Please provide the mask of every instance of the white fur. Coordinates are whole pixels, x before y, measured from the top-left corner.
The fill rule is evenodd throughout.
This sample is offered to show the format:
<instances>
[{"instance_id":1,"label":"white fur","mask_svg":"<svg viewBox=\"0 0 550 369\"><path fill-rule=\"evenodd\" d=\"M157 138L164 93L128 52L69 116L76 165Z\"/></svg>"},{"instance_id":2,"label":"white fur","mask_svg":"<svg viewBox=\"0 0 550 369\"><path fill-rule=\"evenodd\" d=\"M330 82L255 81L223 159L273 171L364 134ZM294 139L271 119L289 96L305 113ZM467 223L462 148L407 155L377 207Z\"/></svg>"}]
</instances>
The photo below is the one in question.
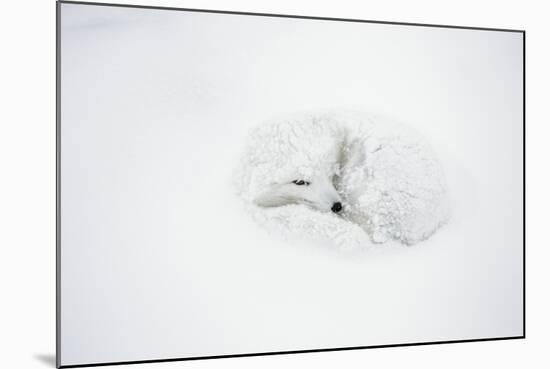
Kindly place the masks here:
<instances>
[{"instance_id":1,"label":"white fur","mask_svg":"<svg viewBox=\"0 0 550 369\"><path fill-rule=\"evenodd\" d=\"M366 234L375 244L393 239L409 245L426 239L448 220L449 214L447 190L443 173L433 152L425 141L413 130L384 119L357 113L333 113L293 115L272 120L259 126L252 132L236 178L238 191L254 218L270 229L328 239L346 248L367 242ZM341 202L344 208L338 215L329 211L335 202ZM306 180L310 185L297 186L293 181Z\"/></svg>"}]
</instances>

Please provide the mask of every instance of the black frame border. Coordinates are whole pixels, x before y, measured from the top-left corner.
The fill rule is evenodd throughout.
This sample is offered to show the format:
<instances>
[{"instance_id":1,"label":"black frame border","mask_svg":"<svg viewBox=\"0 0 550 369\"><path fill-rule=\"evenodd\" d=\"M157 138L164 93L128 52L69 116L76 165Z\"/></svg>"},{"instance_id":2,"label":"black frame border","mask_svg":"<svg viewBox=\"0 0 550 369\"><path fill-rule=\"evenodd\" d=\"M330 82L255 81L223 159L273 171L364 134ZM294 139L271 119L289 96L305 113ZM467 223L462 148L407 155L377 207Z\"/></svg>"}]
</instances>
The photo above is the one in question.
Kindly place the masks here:
<instances>
[{"instance_id":1,"label":"black frame border","mask_svg":"<svg viewBox=\"0 0 550 369\"><path fill-rule=\"evenodd\" d=\"M202 9L109 3L91 2L64 0L56 0L56 90L56 190L56 334L56 368L77 368L116 365L141 364L212 359L231 358L324 352L344 351L383 348L433 345L510 340L526 338L526 259L525 255L526 245L526 139L525 131L526 127L526 30L467 26L385 21L296 15L282 14L258 13L250 12ZM61 4L72 4L94 6L146 9L237 15L328 21L350 22L406 26L412 26L487 31L521 33L523 37L523 178L523 334L519 336L483 338L471 339L375 345L282 351L250 353L159 359L111 362L104 362L81 364L61 365L61 211Z\"/></svg>"}]
</instances>

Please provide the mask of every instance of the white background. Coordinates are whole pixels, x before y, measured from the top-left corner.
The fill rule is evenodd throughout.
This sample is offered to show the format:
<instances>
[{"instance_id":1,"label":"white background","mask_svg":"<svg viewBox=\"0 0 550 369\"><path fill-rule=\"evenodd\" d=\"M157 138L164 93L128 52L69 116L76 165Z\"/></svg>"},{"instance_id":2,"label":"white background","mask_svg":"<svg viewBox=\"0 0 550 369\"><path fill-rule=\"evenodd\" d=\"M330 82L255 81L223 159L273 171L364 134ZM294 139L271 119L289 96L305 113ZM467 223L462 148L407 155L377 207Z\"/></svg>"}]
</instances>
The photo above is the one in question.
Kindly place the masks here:
<instances>
[{"instance_id":1,"label":"white background","mask_svg":"<svg viewBox=\"0 0 550 369\"><path fill-rule=\"evenodd\" d=\"M4 10L9 16L2 23L2 42L10 48L2 60L3 65L4 97L1 140L1 162L5 175L1 187L3 264L1 269L4 298L1 321L4 358L11 367L28 367L50 365L54 347L54 121L54 4L41 2L33 7L28 4L19 4L19 12ZM280 13L318 15L419 22L521 28L527 29L527 62L528 152L527 215L528 311L527 340L348 352L164 364L162 366L211 367L278 367L282 365L297 367L343 365L357 367L371 364L377 367L393 367L404 364L421 367L457 367L487 365L514 368L528 360L544 361L541 350L545 345L548 326L546 292L547 269L544 263L548 253L544 247L548 242L544 223L544 210L548 200L546 192L548 181L545 177L545 125L548 115L545 109L548 56L545 52L545 28L541 10L525 6L511 7L495 2L482 4L462 2L457 9L444 4L424 2L411 5L386 2L384 6L358 8L341 2L332 9L304 2L255 5L251 2L234 2L231 8L224 7L223 2L170 2L175 6L198 7Z\"/></svg>"}]
</instances>

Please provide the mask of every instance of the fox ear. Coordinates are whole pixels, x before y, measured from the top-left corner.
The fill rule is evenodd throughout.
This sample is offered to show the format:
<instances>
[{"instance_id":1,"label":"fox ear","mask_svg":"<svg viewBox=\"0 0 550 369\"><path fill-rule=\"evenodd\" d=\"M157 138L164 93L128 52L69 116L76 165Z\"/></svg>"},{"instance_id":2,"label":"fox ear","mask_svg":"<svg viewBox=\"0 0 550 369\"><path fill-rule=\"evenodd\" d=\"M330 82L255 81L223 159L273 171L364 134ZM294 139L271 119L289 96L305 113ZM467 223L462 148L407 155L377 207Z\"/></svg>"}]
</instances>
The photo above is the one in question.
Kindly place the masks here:
<instances>
[{"instance_id":1,"label":"fox ear","mask_svg":"<svg viewBox=\"0 0 550 369\"><path fill-rule=\"evenodd\" d=\"M281 194L280 189L276 188L273 188L259 195L254 199L254 203L259 206L264 207L274 207L286 205L292 203L291 199Z\"/></svg>"},{"instance_id":2,"label":"fox ear","mask_svg":"<svg viewBox=\"0 0 550 369\"><path fill-rule=\"evenodd\" d=\"M365 160L365 156L364 147L363 143L359 140L356 139L349 142L345 142L341 154L341 166L344 167L353 166L357 165Z\"/></svg>"}]
</instances>

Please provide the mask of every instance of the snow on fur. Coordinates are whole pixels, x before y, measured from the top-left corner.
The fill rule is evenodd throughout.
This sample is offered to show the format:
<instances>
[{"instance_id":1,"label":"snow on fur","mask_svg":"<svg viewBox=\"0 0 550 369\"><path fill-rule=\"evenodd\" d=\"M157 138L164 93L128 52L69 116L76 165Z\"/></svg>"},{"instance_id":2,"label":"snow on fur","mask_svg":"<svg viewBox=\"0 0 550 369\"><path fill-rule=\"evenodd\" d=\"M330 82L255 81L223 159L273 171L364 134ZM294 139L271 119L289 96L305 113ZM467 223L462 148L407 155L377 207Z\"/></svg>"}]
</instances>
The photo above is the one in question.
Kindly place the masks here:
<instances>
[{"instance_id":1,"label":"snow on fur","mask_svg":"<svg viewBox=\"0 0 550 369\"><path fill-rule=\"evenodd\" d=\"M235 178L238 195L242 198L250 215L262 226L285 237L292 235L332 243L343 248L363 247L393 239L408 245L427 239L449 218L449 210L446 185L442 170L433 151L420 135L411 129L382 118L358 113L341 113L303 114L277 118L260 125L252 132ZM329 210L331 201L341 201L343 208L337 215ZM294 186L296 180L308 181L309 186ZM274 201L265 201L270 195Z\"/></svg>"}]
</instances>

